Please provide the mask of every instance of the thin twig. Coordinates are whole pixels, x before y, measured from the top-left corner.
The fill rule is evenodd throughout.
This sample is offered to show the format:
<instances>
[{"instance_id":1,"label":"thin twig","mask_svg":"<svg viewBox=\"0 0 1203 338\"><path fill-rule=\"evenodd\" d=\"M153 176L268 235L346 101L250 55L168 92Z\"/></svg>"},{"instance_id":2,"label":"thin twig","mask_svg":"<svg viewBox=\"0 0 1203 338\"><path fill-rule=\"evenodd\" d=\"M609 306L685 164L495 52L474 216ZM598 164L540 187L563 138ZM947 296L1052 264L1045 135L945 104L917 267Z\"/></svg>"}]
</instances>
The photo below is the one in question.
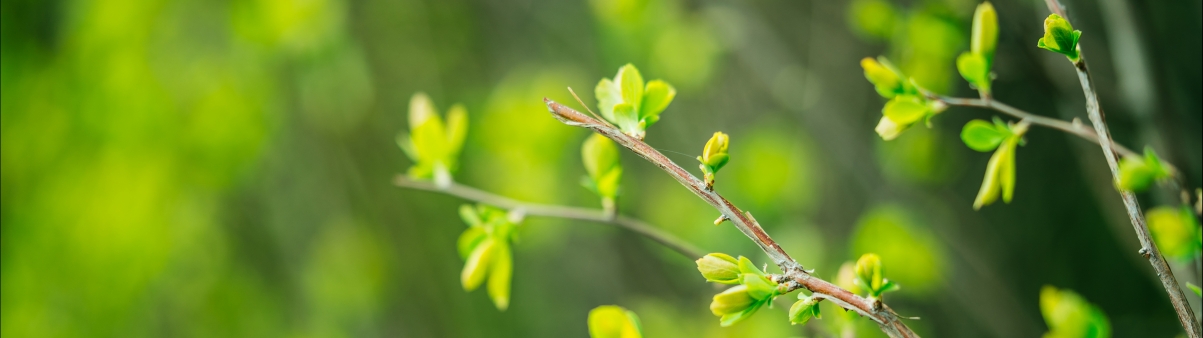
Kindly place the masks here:
<instances>
[{"instance_id":1,"label":"thin twig","mask_svg":"<svg viewBox=\"0 0 1203 338\"><path fill-rule=\"evenodd\" d=\"M1153 241L1136 197L1132 192L1121 190L1120 194L1131 222L1142 247L1139 252L1147 258L1167 292L1181 324L1190 338L1200 338L1203 334L1200 323L1196 321L1194 314L1170 267ZM1077 47L1079 54L1078 61L1073 63L1086 99L1086 110L1095 130L1099 144L1105 156L1114 180L1119 181L1120 174L1111 135L1098 99L1080 42ZM1056 0L1045 0L1049 10L1067 18L1064 7Z\"/></svg>"},{"instance_id":2,"label":"thin twig","mask_svg":"<svg viewBox=\"0 0 1203 338\"><path fill-rule=\"evenodd\" d=\"M705 183L685 170L658 151L641 140L627 135L604 123L568 107L545 98L544 100L553 117L568 125L587 128L611 139L659 167L696 195L715 208L733 223L735 227L757 244L781 270L783 275L799 285L843 308L854 311L878 323L882 330L891 337L917 337L888 306L858 296L833 284L812 275L790 256L770 237L750 214L739 209L716 192L707 189Z\"/></svg>"},{"instance_id":3,"label":"thin twig","mask_svg":"<svg viewBox=\"0 0 1203 338\"><path fill-rule=\"evenodd\" d=\"M454 182L444 190L430 182L413 180L403 175L396 175L392 183L399 187L436 192L445 194L506 209L519 211L528 216L539 216L589 221L604 224L614 225L631 231L657 242L691 259L696 259L704 256L703 251L691 244L671 234L637 219L625 216L614 217L599 209L585 208L531 203L525 202L494 194Z\"/></svg>"}]
</instances>

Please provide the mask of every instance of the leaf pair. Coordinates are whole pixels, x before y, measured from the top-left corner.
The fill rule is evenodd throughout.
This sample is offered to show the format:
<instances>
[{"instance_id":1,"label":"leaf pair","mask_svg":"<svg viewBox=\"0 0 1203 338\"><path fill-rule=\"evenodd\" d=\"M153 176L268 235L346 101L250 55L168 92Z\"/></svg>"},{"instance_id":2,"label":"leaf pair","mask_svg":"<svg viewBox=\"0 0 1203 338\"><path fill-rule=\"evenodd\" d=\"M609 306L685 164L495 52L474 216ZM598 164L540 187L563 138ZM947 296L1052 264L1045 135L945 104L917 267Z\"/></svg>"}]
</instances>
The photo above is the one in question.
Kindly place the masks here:
<instances>
[{"instance_id":1,"label":"leaf pair","mask_svg":"<svg viewBox=\"0 0 1203 338\"><path fill-rule=\"evenodd\" d=\"M460 208L460 216L470 227L461 234L457 244L459 255L466 261L461 274L461 282L465 291L473 291L487 280L487 292L497 308L503 311L508 308L513 268L513 261L510 245L514 238L516 225L510 221L506 212L498 209L482 205L475 207L464 205Z\"/></svg>"},{"instance_id":2,"label":"leaf pair","mask_svg":"<svg viewBox=\"0 0 1203 338\"><path fill-rule=\"evenodd\" d=\"M661 80L654 80L645 84L640 72L632 64L626 64L619 69L614 79L603 78L594 89L602 116L619 127L625 134L641 139L646 135L646 129L659 120L659 116L671 102L675 96L676 92L672 86Z\"/></svg>"},{"instance_id":3,"label":"leaf pair","mask_svg":"<svg viewBox=\"0 0 1203 338\"><path fill-rule=\"evenodd\" d=\"M633 312L621 307L614 305L607 305L597 307L591 310L588 317L588 325L591 338L642 338L642 333L641 324L637 315Z\"/></svg>"},{"instance_id":4,"label":"leaf pair","mask_svg":"<svg viewBox=\"0 0 1203 338\"><path fill-rule=\"evenodd\" d=\"M1125 157L1120 160L1119 167L1120 177L1116 183L1117 187L1122 190L1138 192L1143 191L1157 181L1164 181L1170 179L1171 175L1168 169L1168 165L1163 163L1162 161L1151 148L1146 147L1144 153L1144 157Z\"/></svg>"},{"instance_id":5,"label":"leaf pair","mask_svg":"<svg viewBox=\"0 0 1203 338\"><path fill-rule=\"evenodd\" d=\"M466 110L462 105L455 105L448 111L445 123L438 113L433 103L425 93L418 92L411 97L408 116L410 130L408 134L402 132L397 137L397 143L405 153L415 164L408 171L408 176L417 179L433 179L441 187L449 186L452 181L452 174L457 168L457 160L465 139L468 125Z\"/></svg>"},{"instance_id":6,"label":"leaf pair","mask_svg":"<svg viewBox=\"0 0 1203 338\"><path fill-rule=\"evenodd\" d=\"M772 299L781 293L779 285L773 281L747 258L741 256L738 260L728 255L720 253L712 253L696 261L699 270L708 281L724 284L739 284L714 296L710 308L713 314L720 317L720 325L724 327L730 326L749 317L757 311L760 307L771 304Z\"/></svg>"},{"instance_id":7,"label":"leaf pair","mask_svg":"<svg viewBox=\"0 0 1203 338\"><path fill-rule=\"evenodd\" d=\"M1015 155L1017 146L1023 142L1022 137L1029 125L1025 122L1018 124L1006 124L996 118L993 123L982 120L973 120L966 124L962 130L961 137L964 143L972 149L981 152L995 151L988 162L984 179L974 202L974 209L979 211L981 207L994 203L1001 195L1005 203L1009 203L1013 197L1016 179L1015 164Z\"/></svg>"},{"instance_id":8,"label":"leaf pair","mask_svg":"<svg viewBox=\"0 0 1203 338\"><path fill-rule=\"evenodd\" d=\"M982 96L989 96L991 84L991 70L998 34L998 28L997 15L991 3L985 2L976 7L972 28L971 43L971 50L960 55L956 61L957 68L964 79L981 92Z\"/></svg>"},{"instance_id":9,"label":"leaf pair","mask_svg":"<svg viewBox=\"0 0 1203 338\"><path fill-rule=\"evenodd\" d=\"M586 140L582 147L582 157L588 176L582 179L582 183L585 187L602 197L603 205L607 211L613 211L615 200L619 192L619 185L623 171L619 161L620 157L619 150L613 141L602 135L594 133Z\"/></svg>"}]
</instances>

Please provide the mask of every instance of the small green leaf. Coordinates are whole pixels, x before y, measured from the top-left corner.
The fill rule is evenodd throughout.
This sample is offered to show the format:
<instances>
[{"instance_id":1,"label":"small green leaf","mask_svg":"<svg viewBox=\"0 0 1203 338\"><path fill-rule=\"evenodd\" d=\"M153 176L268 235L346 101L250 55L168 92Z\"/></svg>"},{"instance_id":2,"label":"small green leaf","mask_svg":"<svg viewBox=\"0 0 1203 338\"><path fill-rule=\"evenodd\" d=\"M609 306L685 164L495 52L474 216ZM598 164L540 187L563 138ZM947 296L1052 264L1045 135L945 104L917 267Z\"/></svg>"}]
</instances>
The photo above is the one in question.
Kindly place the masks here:
<instances>
[{"instance_id":1,"label":"small green leaf","mask_svg":"<svg viewBox=\"0 0 1203 338\"><path fill-rule=\"evenodd\" d=\"M1079 62L1079 53L1077 49L1077 45L1081 32L1073 29L1068 20L1054 13L1049 15L1044 22L1045 34L1038 42L1037 47L1065 55L1073 62Z\"/></svg>"},{"instance_id":2,"label":"small green leaf","mask_svg":"<svg viewBox=\"0 0 1203 338\"><path fill-rule=\"evenodd\" d=\"M588 319L589 332L591 338L641 338L642 334L638 317L635 313L618 306L610 305L596 307L590 311Z\"/></svg>"},{"instance_id":3,"label":"small green leaf","mask_svg":"<svg viewBox=\"0 0 1203 338\"><path fill-rule=\"evenodd\" d=\"M791 325L804 325L812 318L821 318L818 304L821 299L816 297L807 297L800 294L799 297L800 300L794 303L789 310L789 316Z\"/></svg>"},{"instance_id":4,"label":"small green leaf","mask_svg":"<svg viewBox=\"0 0 1203 338\"><path fill-rule=\"evenodd\" d=\"M467 134L468 124L468 119L466 109L462 104L456 104L451 107L447 115L446 127L448 159L454 161L458 156L461 151Z\"/></svg>"},{"instance_id":5,"label":"small green leaf","mask_svg":"<svg viewBox=\"0 0 1203 338\"><path fill-rule=\"evenodd\" d=\"M867 57L861 60L861 65L864 70L864 74L867 80L874 84L876 89L880 95L886 98L893 98L897 95L902 94L906 92L902 75L876 59Z\"/></svg>"},{"instance_id":6,"label":"small green leaf","mask_svg":"<svg viewBox=\"0 0 1203 338\"><path fill-rule=\"evenodd\" d=\"M964 79L968 82L975 88L984 93L990 93L990 83L989 67L985 58L979 54L966 52L958 57L956 62L958 70Z\"/></svg>"},{"instance_id":7,"label":"small green leaf","mask_svg":"<svg viewBox=\"0 0 1203 338\"><path fill-rule=\"evenodd\" d=\"M1001 188L1002 197L1004 202L1009 204L1013 197L1016 179L1015 164L1015 153L1019 137L1013 136L999 148L1000 155L999 172L999 181Z\"/></svg>"},{"instance_id":8,"label":"small green leaf","mask_svg":"<svg viewBox=\"0 0 1203 338\"><path fill-rule=\"evenodd\" d=\"M479 215L474 207L468 204L464 204L460 206L459 211L460 218L467 224L472 227L479 227L482 223L481 219Z\"/></svg>"},{"instance_id":9,"label":"small green leaf","mask_svg":"<svg viewBox=\"0 0 1203 338\"><path fill-rule=\"evenodd\" d=\"M1067 290L1059 290L1054 287L1045 285L1040 292L1040 308L1049 330L1044 337L1071 337L1100 338L1111 336L1109 320L1103 312L1074 292Z\"/></svg>"},{"instance_id":10,"label":"small green leaf","mask_svg":"<svg viewBox=\"0 0 1203 338\"><path fill-rule=\"evenodd\" d=\"M1201 231L1189 206L1177 207L1162 206L1148 211L1145 215L1149 229L1157 246L1166 258L1181 263L1188 263L1195 259L1200 253L1200 241Z\"/></svg>"},{"instance_id":11,"label":"small green leaf","mask_svg":"<svg viewBox=\"0 0 1203 338\"><path fill-rule=\"evenodd\" d=\"M588 175L596 180L608 172L613 168L619 166L619 152L614 142L610 139L600 134L594 133L582 144L582 158Z\"/></svg>"},{"instance_id":12,"label":"small green leaf","mask_svg":"<svg viewBox=\"0 0 1203 338\"><path fill-rule=\"evenodd\" d=\"M857 260L856 267L857 280L861 286L868 290L871 296L875 296L880 295L884 281L883 270L880 257L872 253L866 253Z\"/></svg>"},{"instance_id":13,"label":"small green leaf","mask_svg":"<svg viewBox=\"0 0 1203 338\"><path fill-rule=\"evenodd\" d=\"M715 316L722 316L734 313L738 313L743 311L757 301L749 295L748 287L744 285L737 285L717 294L713 297L710 309Z\"/></svg>"},{"instance_id":14,"label":"small green leaf","mask_svg":"<svg viewBox=\"0 0 1203 338\"><path fill-rule=\"evenodd\" d=\"M761 307L766 303L764 302L756 302L742 311L730 314L724 315L720 318L720 327L728 327L750 317Z\"/></svg>"},{"instance_id":15,"label":"small green leaf","mask_svg":"<svg viewBox=\"0 0 1203 338\"><path fill-rule=\"evenodd\" d=\"M961 134L961 138L968 147L979 152L986 152L991 151L998 147L1008 135L1007 131L998 129L995 125L983 120L972 120L964 126Z\"/></svg>"},{"instance_id":16,"label":"small green leaf","mask_svg":"<svg viewBox=\"0 0 1203 338\"><path fill-rule=\"evenodd\" d=\"M973 204L975 210L980 210L981 207L991 204L998 199L1001 191L1001 183L999 182L1002 163L1002 151L996 150L988 162L984 178L981 186Z\"/></svg>"},{"instance_id":17,"label":"small green leaf","mask_svg":"<svg viewBox=\"0 0 1203 338\"><path fill-rule=\"evenodd\" d=\"M983 2L976 7L971 32L971 52L979 55L983 57L988 70L992 60L998 36L998 27L997 14L994 8L990 2Z\"/></svg>"},{"instance_id":18,"label":"small green leaf","mask_svg":"<svg viewBox=\"0 0 1203 338\"><path fill-rule=\"evenodd\" d=\"M762 276L766 274L757 267L747 257L740 256L738 259L738 264L741 274L754 274Z\"/></svg>"},{"instance_id":19,"label":"small green leaf","mask_svg":"<svg viewBox=\"0 0 1203 338\"><path fill-rule=\"evenodd\" d=\"M487 285L487 292L497 309L504 311L509 307L510 296L513 266L513 258L508 244L499 242L496 246L495 253L493 254L492 265L489 274Z\"/></svg>"},{"instance_id":20,"label":"small green leaf","mask_svg":"<svg viewBox=\"0 0 1203 338\"><path fill-rule=\"evenodd\" d=\"M747 287L749 296L757 300L761 300L772 297L777 288L777 284L774 283L765 276L752 273L746 273L741 275L741 283Z\"/></svg>"},{"instance_id":21,"label":"small green leaf","mask_svg":"<svg viewBox=\"0 0 1203 338\"><path fill-rule=\"evenodd\" d=\"M1138 192L1146 190L1155 181L1156 175L1154 171L1143 158L1125 157L1120 160L1119 167L1120 176L1117 182L1117 187L1122 190Z\"/></svg>"},{"instance_id":22,"label":"small green leaf","mask_svg":"<svg viewBox=\"0 0 1203 338\"><path fill-rule=\"evenodd\" d=\"M631 64L627 64L620 68L615 80L621 88L622 93L621 95L624 103L630 104L633 110L636 114L634 120L638 121L638 112L642 101L644 88L645 85L642 77L638 70Z\"/></svg>"},{"instance_id":23,"label":"small green leaf","mask_svg":"<svg viewBox=\"0 0 1203 338\"><path fill-rule=\"evenodd\" d=\"M598 102L598 106L601 116L612 122L617 123L616 118L613 112L614 106L623 102L622 91L620 87L611 80L607 78L602 78L595 88L595 95Z\"/></svg>"},{"instance_id":24,"label":"small green leaf","mask_svg":"<svg viewBox=\"0 0 1203 338\"><path fill-rule=\"evenodd\" d=\"M642 120L648 120L647 125L653 124L656 120L649 120L648 117L657 116L666 109L666 108L672 101L676 93L675 89L667 83L661 80L654 80L647 83L644 93L639 115Z\"/></svg>"},{"instance_id":25,"label":"small green leaf","mask_svg":"<svg viewBox=\"0 0 1203 338\"><path fill-rule=\"evenodd\" d=\"M486 238L479 243L469 256L461 273L461 283L466 292L474 290L482 284L490 266L492 265L493 255L496 251L497 245L492 238Z\"/></svg>"},{"instance_id":26,"label":"small green leaf","mask_svg":"<svg viewBox=\"0 0 1203 338\"><path fill-rule=\"evenodd\" d=\"M1202 289L1198 286L1188 282L1187 287L1191 290L1199 297L1203 297L1203 289Z\"/></svg>"},{"instance_id":27,"label":"small green leaf","mask_svg":"<svg viewBox=\"0 0 1203 338\"><path fill-rule=\"evenodd\" d=\"M598 178L595 184L596 192L600 197L613 199L617 197L619 193L620 183L623 171L622 167L614 167L605 174Z\"/></svg>"},{"instance_id":28,"label":"small green leaf","mask_svg":"<svg viewBox=\"0 0 1203 338\"><path fill-rule=\"evenodd\" d=\"M883 115L899 125L909 125L918 121L927 115L930 111L927 105L919 97L910 95L899 95L887 103L883 108Z\"/></svg>"},{"instance_id":29,"label":"small green leaf","mask_svg":"<svg viewBox=\"0 0 1203 338\"><path fill-rule=\"evenodd\" d=\"M615 124L626 134L634 136L643 134L643 130L639 126L638 113L631 104L624 102L614 106Z\"/></svg>"},{"instance_id":30,"label":"small green leaf","mask_svg":"<svg viewBox=\"0 0 1203 338\"><path fill-rule=\"evenodd\" d=\"M458 251L462 259L467 259L478 245L485 240L487 234L483 227L474 226L465 230L458 239L457 244Z\"/></svg>"}]
</instances>

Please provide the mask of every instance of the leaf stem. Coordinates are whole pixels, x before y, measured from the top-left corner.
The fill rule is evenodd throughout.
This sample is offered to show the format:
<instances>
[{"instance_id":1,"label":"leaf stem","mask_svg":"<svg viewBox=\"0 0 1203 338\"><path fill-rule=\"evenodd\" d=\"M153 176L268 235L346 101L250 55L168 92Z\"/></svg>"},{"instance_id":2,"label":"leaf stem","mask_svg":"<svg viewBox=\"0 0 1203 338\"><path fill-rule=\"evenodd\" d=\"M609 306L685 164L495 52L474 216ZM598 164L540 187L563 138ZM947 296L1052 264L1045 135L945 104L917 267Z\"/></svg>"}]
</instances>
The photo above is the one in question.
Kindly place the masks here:
<instances>
[{"instance_id":1,"label":"leaf stem","mask_svg":"<svg viewBox=\"0 0 1203 338\"><path fill-rule=\"evenodd\" d=\"M619 130L573 109L545 98L544 100L553 117L567 125L587 128L611 139L642 157L663 170L693 193L716 209L733 223L735 227L759 246L781 270L786 278L796 282L799 287L805 288L843 308L856 312L876 322L885 333L892 337L917 337L888 306L858 296L833 284L812 275L790 256L767 234L750 213L741 210L716 192L708 189L703 181L694 176L640 139L624 134Z\"/></svg>"},{"instance_id":2,"label":"leaf stem","mask_svg":"<svg viewBox=\"0 0 1203 338\"><path fill-rule=\"evenodd\" d=\"M453 182L443 188L431 182L413 180L400 173L394 177L393 184L398 187L437 192L506 209L518 211L527 216L539 216L588 221L615 226L626 229L648 238L669 248L692 260L704 256L703 251L686 241L638 219L609 213L604 210L587 208L531 203L517 200L483 191L472 187Z\"/></svg>"}]
</instances>

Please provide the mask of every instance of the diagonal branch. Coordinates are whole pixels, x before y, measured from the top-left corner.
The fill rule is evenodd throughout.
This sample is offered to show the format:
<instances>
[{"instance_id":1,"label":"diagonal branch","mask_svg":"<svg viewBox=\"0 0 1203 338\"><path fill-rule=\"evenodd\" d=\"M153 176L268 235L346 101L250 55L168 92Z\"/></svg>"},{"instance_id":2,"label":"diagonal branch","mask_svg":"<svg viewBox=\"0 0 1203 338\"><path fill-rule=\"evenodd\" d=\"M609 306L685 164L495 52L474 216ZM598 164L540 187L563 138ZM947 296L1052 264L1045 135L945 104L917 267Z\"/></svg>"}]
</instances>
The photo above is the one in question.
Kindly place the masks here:
<instances>
[{"instance_id":1,"label":"diagonal branch","mask_svg":"<svg viewBox=\"0 0 1203 338\"><path fill-rule=\"evenodd\" d=\"M403 175L398 175L393 179L393 184L399 187L436 192L454 196L469 200L520 212L525 215L539 216L588 221L612 225L629 230L659 243L673 250L690 259L696 259L704 256L703 251L692 244L671 234L637 219L625 216L609 214L599 209L595 209L531 203L516 200L487 192L454 182L444 189L431 182L413 180Z\"/></svg>"},{"instance_id":2,"label":"diagonal branch","mask_svg":"<svg viewBox=\"0 0 1203 338\"><path fill-rule=\"evenodd\" d=\"M1191 338L1203 337L1202 329L1172 271L1153 241L1136 197L1132 192L1120 190L1120 195L1142 248L1139 252L1148 259L1167 292L1181 324ZM1080 42L1077 47L1079 52L1079 60L1073 63L1086 99L1086 110L1095 130L1101 149L1105 156L1114 180L1119 180L1120 174L1111 136L1093 84ZM1045 0L1048 9L1066 18L1064 7L1057 0Z\"/></svg>"},{"instance_id":3,"label":"diagonal branch","mask_svg":"<svg viewBox=\"0 0 1203 338\"><path fill-rule=\"evenodd\" d=\"M902 322L901 318L888 307L878 301L871 301L856 295L831 283L812 275L793 259L767 234L750 213L742 211L717 193L707 188L705 183L685 170L658 151L641 140L624 134L617 129L575 110L545 98L544 100L553 117L567 125L587 128L611 139L659 167L696 195L718 210L724 218L728 219L744 234L757 244L782 271L784 277L792 288L805 288L822 298L831 301L841 307L858 313L875 321L885 333L892 337L919 337Z\"/></svg>"}]
</instances>

